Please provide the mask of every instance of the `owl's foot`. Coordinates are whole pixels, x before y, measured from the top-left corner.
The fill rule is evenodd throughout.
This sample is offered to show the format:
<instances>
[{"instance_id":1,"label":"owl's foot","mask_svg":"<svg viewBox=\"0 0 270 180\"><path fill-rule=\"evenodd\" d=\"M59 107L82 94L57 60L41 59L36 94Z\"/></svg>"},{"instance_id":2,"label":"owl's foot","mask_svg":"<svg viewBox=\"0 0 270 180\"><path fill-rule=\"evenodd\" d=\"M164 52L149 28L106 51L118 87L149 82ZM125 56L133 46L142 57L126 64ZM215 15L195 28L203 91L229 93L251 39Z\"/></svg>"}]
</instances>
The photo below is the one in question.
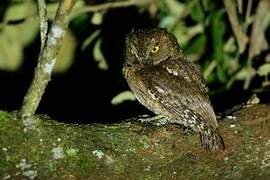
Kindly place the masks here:
<instances>
[{"instance_id":1,"label":"owl's foot","mask_svg":"<svg viewBox=\"0 0 270 180\"><path fill-rule=\"evenodd\" d=\"M145 117L145 116L138 119L137 120L143 123L152 123L159 126L159 125L163 125L167 123L168 123L168 119L166 118L162 115L155 115L157 116L149 117L150 116Z\"/></svg>"}]
</instances>

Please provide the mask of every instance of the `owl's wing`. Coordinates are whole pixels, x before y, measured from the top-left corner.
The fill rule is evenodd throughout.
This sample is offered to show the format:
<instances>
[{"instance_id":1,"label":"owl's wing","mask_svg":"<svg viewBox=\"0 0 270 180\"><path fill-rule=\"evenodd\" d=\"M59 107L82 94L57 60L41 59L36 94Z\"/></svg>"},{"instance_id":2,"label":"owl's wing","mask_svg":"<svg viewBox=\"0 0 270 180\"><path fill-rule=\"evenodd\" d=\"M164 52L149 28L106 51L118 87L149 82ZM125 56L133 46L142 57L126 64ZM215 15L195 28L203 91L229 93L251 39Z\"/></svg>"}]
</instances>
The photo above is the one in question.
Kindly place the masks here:
<instances>
[{"instance_id":1,"label":"owl's wing","mask_svg":"<svg viewBox=\"0 0 270 180\"><path fill-rule=\"evenodd\" d=\"M203 79L198 69L191 64L187 64L176 62L170 61L166 61L170 63L168 64L162 63L158 65L152 66L141 70L140 75L148 91L152 97L157 99L163 109L168 112L168 116L175 115L175 117L170 118L177 118L185 116L190 118L195 117L200 117L195 120L204 121L207 125L209 122L212 127L217 127L216 117L208 97L206 87ZM154 113L161 114L165 112L156 112Z\"/></svg>"}]
</instances>

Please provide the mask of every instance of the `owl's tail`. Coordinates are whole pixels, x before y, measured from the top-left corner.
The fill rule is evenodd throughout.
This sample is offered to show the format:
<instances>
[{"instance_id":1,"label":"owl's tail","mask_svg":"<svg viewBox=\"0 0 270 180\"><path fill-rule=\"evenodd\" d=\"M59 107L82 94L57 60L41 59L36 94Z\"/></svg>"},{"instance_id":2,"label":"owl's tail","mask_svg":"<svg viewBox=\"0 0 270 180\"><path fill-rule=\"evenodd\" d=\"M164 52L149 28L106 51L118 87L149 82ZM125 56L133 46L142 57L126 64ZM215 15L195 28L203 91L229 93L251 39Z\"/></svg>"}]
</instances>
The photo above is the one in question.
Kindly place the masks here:
<instances>
[{"instance_id":1,"label":"owl's tail","mask_svg":"<svg viewBox=\"0 0 270 180\"><path fill-rule=\"evenodd\" d=\"M200 133L201 143L204 149L213 151L214 150L223 150L225 149L225 145L223 139L218 130L219 129L215 129L211 127L205 131L201 131Z\"/></svg>"}]
</instances>

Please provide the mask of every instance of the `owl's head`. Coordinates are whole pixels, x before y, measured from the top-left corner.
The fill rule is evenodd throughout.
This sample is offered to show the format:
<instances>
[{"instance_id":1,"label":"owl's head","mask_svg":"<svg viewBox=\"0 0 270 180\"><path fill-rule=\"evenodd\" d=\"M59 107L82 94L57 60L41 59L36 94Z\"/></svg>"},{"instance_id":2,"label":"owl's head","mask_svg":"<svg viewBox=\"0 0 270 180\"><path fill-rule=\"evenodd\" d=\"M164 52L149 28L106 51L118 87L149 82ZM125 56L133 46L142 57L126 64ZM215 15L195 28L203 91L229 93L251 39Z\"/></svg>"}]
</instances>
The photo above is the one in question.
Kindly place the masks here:
<instances>
[{"instance_id":1,"label":"owl's head","mask_svg":"<svg viewBox=\"0 0 270 180\"><path fill-rule=\"evenodd\" d=\"M127 36L126 43L126 63L133 65L154 65L158 64L163 61L173 58L177 57L179 55L180 49L176 38L170 33L163 29L150 29L148 30L137 30L131 33Z\"/></svg>"}]
</instances>

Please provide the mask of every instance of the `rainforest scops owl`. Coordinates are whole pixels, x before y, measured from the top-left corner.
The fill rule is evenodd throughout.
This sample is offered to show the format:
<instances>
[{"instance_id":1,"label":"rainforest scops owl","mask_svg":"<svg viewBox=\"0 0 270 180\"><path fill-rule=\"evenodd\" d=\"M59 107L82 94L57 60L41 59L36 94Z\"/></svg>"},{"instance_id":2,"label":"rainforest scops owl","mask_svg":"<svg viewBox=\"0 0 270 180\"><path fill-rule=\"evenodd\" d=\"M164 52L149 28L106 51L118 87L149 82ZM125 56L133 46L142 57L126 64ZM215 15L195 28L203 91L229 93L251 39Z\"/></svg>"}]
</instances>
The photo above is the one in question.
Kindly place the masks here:
<instances>
[{"instance_id":1,"label":"rainforest scops owl","mask_svg":"<svg viewBox=\"0 0 270 180\"><path fill-rule=\"evenodd\" d=\"M170 123L179 124L188 127L192 129L200 134L201 142L204 149L210 150L225 149L224 142L218 130L217 120L207 93L206 85L199 68L194 64L188 61L183 54L175 37L170 33L163 29L149 29L147 30L137 30L130 33L127 37L125 51L125 62L123 68L123 74L134 94L140 103L156 114L164 116Z\"/></svg>"}]
</instances>

